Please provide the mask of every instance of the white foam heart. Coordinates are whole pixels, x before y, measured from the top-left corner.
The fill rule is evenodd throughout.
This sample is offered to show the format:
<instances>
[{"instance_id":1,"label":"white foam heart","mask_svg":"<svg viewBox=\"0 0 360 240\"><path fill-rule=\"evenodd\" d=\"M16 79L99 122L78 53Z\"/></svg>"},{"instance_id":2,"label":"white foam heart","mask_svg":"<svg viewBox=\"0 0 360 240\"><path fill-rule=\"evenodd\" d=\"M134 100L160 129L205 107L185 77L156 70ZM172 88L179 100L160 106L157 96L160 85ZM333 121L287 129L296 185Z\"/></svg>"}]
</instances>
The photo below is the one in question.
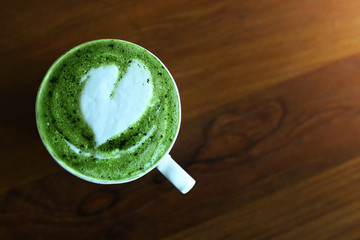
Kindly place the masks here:
<instances>
[{"instance_id":1,"label":"white foam heart","mask_svg":"<svg viewBox=\"0 0 360 240\"><path fill-rule=\"evenodd\" d=\"M85 85L81 94L80 103L81 110L84 118L93 131L95 138L96 145L98 146L104 143L109 139L121 133L138 120L144 113L152 97L152 87L151 74L145 65L141 62L134 59L123 76L117 84L117 79L119 75L119 70L116 65L112 65L102 66L96 69L91 69L86 75L82 77L81 82L86 81Z\"/></svg>"}]
</instances>

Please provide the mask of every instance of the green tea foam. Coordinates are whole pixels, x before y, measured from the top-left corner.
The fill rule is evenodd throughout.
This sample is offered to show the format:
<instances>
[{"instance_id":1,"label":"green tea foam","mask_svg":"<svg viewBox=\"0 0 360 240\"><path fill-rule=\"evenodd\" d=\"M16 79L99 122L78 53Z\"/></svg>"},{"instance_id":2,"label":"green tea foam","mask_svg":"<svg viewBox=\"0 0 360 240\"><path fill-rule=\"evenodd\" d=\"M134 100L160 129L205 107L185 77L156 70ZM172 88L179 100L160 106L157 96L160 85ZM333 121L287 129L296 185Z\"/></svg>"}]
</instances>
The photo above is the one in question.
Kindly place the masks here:
<instances>
[{"instance_id":1,"label":"green tea foam","mask_svg":"<svg viewBox=\"0 0 360 240\"><path fill-rule=\"evenodd\" d=\"M88 42L68 51L54 63L45 76L39 90L36 106L36 115L39 132L46 147L61 165L76 175L91 181L107 183L132 180L152 169L171 147L178 131L180 118L180 106L178 92L170 74L164 66L156 57L140 46L124 41L108 39Z\"/></svg>"}]
</instances>

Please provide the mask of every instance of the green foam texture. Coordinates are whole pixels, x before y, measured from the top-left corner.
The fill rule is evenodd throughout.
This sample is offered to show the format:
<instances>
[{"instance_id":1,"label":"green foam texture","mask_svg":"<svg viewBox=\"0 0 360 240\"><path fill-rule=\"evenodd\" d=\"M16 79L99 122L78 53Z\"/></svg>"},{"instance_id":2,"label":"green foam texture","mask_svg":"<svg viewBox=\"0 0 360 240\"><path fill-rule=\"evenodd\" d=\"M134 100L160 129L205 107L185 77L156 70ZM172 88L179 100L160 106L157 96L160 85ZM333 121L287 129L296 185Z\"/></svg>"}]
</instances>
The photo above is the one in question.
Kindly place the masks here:
<instances>
[{"instance_id":1,"label":"green foam texture","mask_svg":"<svg viewBox=\"0 0 360 240\"><path fill-rule=\"evenodd\" d=\"M39 132L46 147L51 154L62 166L78 176L90 181L110 183L130 181L139 177L152 169L170 149L176 137L180 122L180 103L177 88L170 74L164 65L153 55L144 48L129 42L112 39L103 39L84 43L72 49L59 58L49 69L40 86L36 104L36 115ZM123 132L113 137L103 144L97 147L94 140L94 134L84 119L80 109L80 96L86 81L80 82L81 78L92 69L105 65L116 65L119 70L119 82L134 58L140 61L150 70L153 89L153 95L150 105L140 119ZM91 153L91 157L78 154L71 149L67 142L69 142L77 148L86 153ZM145 137L146 140L135 149L129 150ZM106 159L97 158L96 153L106 157ZM152 134L148 135L151 128L155 128ZM114 151L119 151L118 156Z\"/></svg>"}]
</instances>

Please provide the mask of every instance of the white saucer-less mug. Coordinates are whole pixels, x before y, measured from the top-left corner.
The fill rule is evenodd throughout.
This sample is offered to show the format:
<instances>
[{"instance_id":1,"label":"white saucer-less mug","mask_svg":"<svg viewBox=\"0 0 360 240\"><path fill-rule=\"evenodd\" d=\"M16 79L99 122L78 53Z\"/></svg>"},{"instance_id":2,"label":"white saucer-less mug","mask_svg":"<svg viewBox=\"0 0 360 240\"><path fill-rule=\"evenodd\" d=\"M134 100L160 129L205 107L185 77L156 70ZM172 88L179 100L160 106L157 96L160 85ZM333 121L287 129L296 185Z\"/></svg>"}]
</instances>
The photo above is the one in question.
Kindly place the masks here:
<instances>
[{"instance_id":1,"label":"white saucer-less mug","mask_svg":"<svg viewBox=\"0 0 360 240\"><path fill-rule=\"evenodd\" d=\"M149 53L155 57L164 67L170 75L176 89L178 98L179 114L179 118L176 135L173 140L170 147L162 157L160 161L159 161L146 171L142 172L130 180L120 180L104 181L100 179L89 178L77 172L60 161L53 155L46 145L42 136L39 130L38 120L36 120L39 134L46 148L55 161L66 170L76 176L84 180L95 183L102 184L119 184L124 183L135 180L143 176L147 173L156 168L181 192L184 194L191 190L195 183L195 180L175 162L172 158L169 153L175 142L179 132L181 120L181 110L180 97L179 92L174 79L164 64L153 54L149 51L144 49ZM113 39L113 40L117 41L121 41L136 45L141 48L141 46L126 41ZM50 67L49 72L56 62L61 60L62 57L66 55L66 53L61 57ZM40 94L41 84L39 90L37 97L38 100ZM68 51L67 53L73 50L82 45L80 45ZM99 40L105 40L104 38Z\"/></svg>"}]
</instances>

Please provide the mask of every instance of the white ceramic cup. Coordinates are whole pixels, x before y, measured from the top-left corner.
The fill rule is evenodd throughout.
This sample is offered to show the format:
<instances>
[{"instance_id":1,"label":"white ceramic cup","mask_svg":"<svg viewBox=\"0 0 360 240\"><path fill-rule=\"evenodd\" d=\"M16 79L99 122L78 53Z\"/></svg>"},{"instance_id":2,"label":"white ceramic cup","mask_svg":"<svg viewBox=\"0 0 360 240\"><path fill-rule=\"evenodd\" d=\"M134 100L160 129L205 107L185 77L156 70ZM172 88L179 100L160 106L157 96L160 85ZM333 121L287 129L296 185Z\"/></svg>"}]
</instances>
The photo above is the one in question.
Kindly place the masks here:
<instances>
[{"instance_id":1,"label":"white ceramic cup","mask_svg":"<svg viewBox=\"0 0 360 240\"><path fill-rule=\"evenodd\" d=\"M133 181L143 176L147 173L156 168L182 193L185 194L190 191L195 184L195 180L182 168L173 160L169 153L175 142L178 135L180 129L181 117L181 108L180 97L178 89L174 79L169 71L163 63L156 56L146 49L145 50L149 53L155 57L164 67L170 75L176 89L178 98L179 112L179 121L177 128L177 132L170 147L164 156L159 161L146 171L143 172L133 178L129 180L117 181L116 180L106 181L100 179L90 178L79 173L63 163L56 158L47 147L39 130L38 121L36 118L38 130L40 137L49 153L53 157L56 162L66 170L76 176L84 180L95 183L102 184L120 184L128 182ZM69 51L61 57L50 67L49 71L56 63L58 61L68 53ZM130 42L127 43L133 44L139 47L145 49L140 46ZM41 86L40 86L37 98L38 99ZM78 47L69 50L72 51ZM118 41L120 41L116 39L112 39ZM119 40L122 41L127 42L123 40Z\"/></svg>"}]
</instances>

